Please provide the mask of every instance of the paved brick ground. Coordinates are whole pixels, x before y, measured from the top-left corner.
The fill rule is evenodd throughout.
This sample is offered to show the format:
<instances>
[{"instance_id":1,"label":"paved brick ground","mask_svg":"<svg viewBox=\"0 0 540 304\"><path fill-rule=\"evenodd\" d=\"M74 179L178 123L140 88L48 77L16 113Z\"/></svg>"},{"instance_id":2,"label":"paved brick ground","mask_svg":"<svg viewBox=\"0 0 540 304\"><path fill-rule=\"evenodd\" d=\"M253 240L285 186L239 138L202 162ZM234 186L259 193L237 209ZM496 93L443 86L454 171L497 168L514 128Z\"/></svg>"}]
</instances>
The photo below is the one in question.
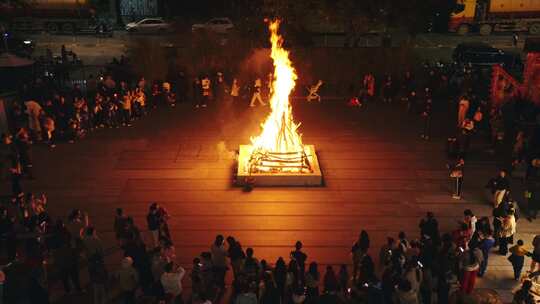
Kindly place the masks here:
<instances>
[{"instance_id":1,"label":"paved brick ground","mask_svg":"<svg viewBox=\"0 0 540 304\"><path fill-rule=\"evenodd\" d=\"M123 207L142 229L146 228L145 216L149 203L155 201L167 208L172 217L169 224L178 255L178 262L188 267L193 257L208 249L216 234L232 235L241 241L244 248L253 247L258 258L273 262L280 256L286 257L297 239L302 240L310 261L317 261L320 265L350 263L349 249L361 229L368 230L372 241L371 253L375 258L387 235L396 236L401 229L412 237L418 237L418 221L428 211L433 211L439 220L443 232L455 228L465 208L470 208L479 216L488 215L492 212L483 185L495 173L496 163L484 150L483 141L479 138L473 141L471 157L466 166L464 201L455 201L450 198L451 187L445 167L444 140L447 136L448 117L453 115L443 106L435 113L433 141L427 142L419 141L417 117L408 116L401 105L378 105L359 110L347 108L336 102L332 103L295 105L296 120L302 122L303 142L316 145L326 186L318 188L257 188L248 194L233 185L234 160L230 157L240 144L248 143L250 136L255 135L266 109L225 106L196 110L185 105L172 109L160 109L129 128L98 131L74 145L62 144L52 151L42 147L35 147L36 181L24 183L25 190L48 193L50 212L56 216L65 216L72 207L86 210L108 248L107 264L111 270L117 267L121 254L115 243L112 228L114 208ZM477 284L482 287L496 288L507 302L516 283L511 279L511 268L506 258L493 255L486 277ZM518 223L518 237L529 243L533 233L540 231L540 224L521 219ZM56 299L60 293L60 284L51 287ZM63 298L64 302L73 302L76 298Z\"/></svg>"}]
</instances>

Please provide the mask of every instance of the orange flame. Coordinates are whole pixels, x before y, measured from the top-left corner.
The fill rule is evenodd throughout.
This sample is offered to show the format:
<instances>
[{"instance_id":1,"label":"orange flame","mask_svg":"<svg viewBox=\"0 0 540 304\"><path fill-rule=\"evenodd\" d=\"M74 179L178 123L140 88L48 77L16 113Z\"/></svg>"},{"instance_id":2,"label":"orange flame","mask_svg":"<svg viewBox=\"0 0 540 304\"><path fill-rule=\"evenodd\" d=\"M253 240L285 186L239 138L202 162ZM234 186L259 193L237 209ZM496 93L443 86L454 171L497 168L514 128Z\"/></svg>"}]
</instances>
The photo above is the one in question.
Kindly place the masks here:
<instances>
[{"instance_id":1,"label":"orange flame","mask_svg":"<svg viewBox=\"0 0 540 304\"><path fill-rule=\"evenodd\" d=\"M271 57L273 60L274 70L272 84L272 90L270 99L271 113L261 125L262 131L259 136L251 139L252 145L254 150L260 150L268 152L286 153L303 151L301 136L297 131L300 124L295 124L293 120L292 109L289 100L289 96L294 87L297 76L289 58L289 52L282 47L283 39L278 33L280 21L276 20L270 22L269 28L271 35L270 39L271 43Z\"/></svg>"}]
</instances>

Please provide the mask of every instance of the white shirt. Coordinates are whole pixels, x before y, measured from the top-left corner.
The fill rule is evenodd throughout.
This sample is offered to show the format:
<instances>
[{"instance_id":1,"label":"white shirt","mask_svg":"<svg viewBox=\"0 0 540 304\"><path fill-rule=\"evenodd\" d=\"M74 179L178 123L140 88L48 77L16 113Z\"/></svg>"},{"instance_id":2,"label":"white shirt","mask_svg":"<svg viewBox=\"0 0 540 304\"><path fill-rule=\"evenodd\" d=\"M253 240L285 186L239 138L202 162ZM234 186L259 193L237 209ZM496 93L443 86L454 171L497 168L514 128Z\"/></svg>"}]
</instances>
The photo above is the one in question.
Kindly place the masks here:
<instances>
[{"instance_id":1,"label":"white shirt","mask_svg":"<svg viewBox=\"0 0 540 304\"><path fill-rule=\"evenodd\" d=\"M177 296L182 293L182 284L181 282L185 274L185 270L181 267L180 266L177 272L166 273L168 272L163 273L161 277L161 282L164 289L164 293L171 294L176 297Z\"/></svg>"},{"instance_id":2,"label":"white shirt","mask_svg":"<svg viewBox=\"0 0 540 304\"><path fill-rule=\"evenodd\" d=\"M478 221L476 216L472 216L470 220L471 229L471 233L474 234L476 229L476 225L477 221Z\"/></svg>"}]
</instances>

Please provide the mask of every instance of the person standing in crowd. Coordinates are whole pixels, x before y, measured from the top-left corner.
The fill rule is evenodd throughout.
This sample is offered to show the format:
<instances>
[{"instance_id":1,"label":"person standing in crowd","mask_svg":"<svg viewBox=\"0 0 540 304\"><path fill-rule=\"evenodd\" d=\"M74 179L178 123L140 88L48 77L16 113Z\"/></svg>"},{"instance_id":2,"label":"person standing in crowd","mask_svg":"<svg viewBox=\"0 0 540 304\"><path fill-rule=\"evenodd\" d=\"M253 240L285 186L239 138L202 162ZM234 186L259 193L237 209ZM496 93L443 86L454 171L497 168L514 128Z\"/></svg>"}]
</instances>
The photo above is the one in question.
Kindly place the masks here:
<instances>
[{"instance_id":1,"label":"person standing in crowd","mask_svg":"<svg viewBox=\"0 0 540 304\"><path fill-rule=\"evenodd\" d=\"M516 223L514 214L514 210L508 210L505 216L501 219L500 219L502 223L500 232L499 241L499 254L505 256L508 252L508 244L513 244L513 238L516 232Z\"/></svg>"},{"instance_id":2,"label":"person standing in crowd","mask_svg":"<svg viewBox=\"0 0 540 304\"><path fill-rule=\"evenodd\" d=\"M115 213L114 222L114 229L116 238L120 245L121 247L125 241L127 237L126 233L127 235L128 218L124 213L122 208L117 208Z\"/></svg>"},{"instance_id":3,"label":"person standing in crowd","mask_svg":"<svg viewBox=\"0 0 540 304\"><path fill-rule=\"evenodd\" d=\"M525 193L525 197L527 201L527 210L528 215L527 219L530 221L537 218L538 212L540 208L540 191L538 190L538 186L535 181L535 183L531 184L528 185L527 190Z\"/></svg>"},{"instance_id":4,"label":"person standing in crowd","mask_svg":"<svg viewBox=\"0 0 540 304\"><path fill-rule=\"evenodd\" d=\"M265 271L262 276L262 279L260 284L259 293L259 304L267 304L280 303L280 295L271 271Z\"/></svg>"},{"instance_id":5,"label":"person standing in crowd","mask_svg":"<svg viewBox=\"0 0 540 304\"><path fill-rule=\"evenodd\" d=\"M389 266L392 261L393 252L396 248L396 243L394 238L388 236L386 244L382 245L382 246L379 252L379 263L382 269L387 268L385 267Z\"/></svg>"},{"instance_id":6,"label":"person standing in crowd","mask_svg":"<svg viewBox=\"0 0 540 304\"><path fill-rule=\"evenodd\" d=\"M463 184L463 171L464 165L465 163L463 158L459 158L455 163L452 163L447 166L450 170L450 177L455 180L454 181L454 192L452 196L453 200L454 199L460 200L461 199Z\"/></svg>"},{"instance_id":7,"label":"person standing in crowd","mask_svg":"<svg viewBox=\"0 0 540 304\"><path fill-rule=\"evenodd\" d=\"M175 269L174 263L170 262L164 266L164 272L161 276L160 280L165 294L172 299L171 304L183 304L184 302L182 292L183 292L182 283L183 278L186 272L183 268L179 266Z\"/></svg>"},{"instance_id":8,"label":"person standing in crowd","mask_svg":"<svg viewBox=\"0 0 540 304\"><path fill-rule=\"evenodd\" d=\"M261 95L262 83L260 78L257 78L255 81L253 88L253 93L249 106L251 107L255 107L255 102L258 101L261 106L267 105L266 104L263 100Z\"/></svg>"},{"instance_id":9,"label":"person standing in crowd","mask_svg":"<svg viewBox=\"0 0 540 304\"><path fill-rule=\"evenodd\" d=\"M240 89L241 87L237 78L233 78L233 81L231 86L230 95L232 99L232 101L236 103L237 102L239 101L240 91Z\"/></svg>"},{"instance_id":10,"label":"person standing in crowd","mask_svg":"<svg viewBox=\"0 0 540 304\"><path fill-rule=\"evenodd\" d=\"M93 294L94 304L104 304L108 303L106 288L108 281L108 274L102 257L97 258L89 261L88 267L90 282L92 286L93 290Z\"/></svg>"},{"instance_id":11,"label":"person standing in crowd","mask_svg":"<svg viewBox=\"0 0 540 304\"><path fill-rule=\"evenodd\" d=\"M156 203L152 203L149 208L149 211L147 215L147 227L151 234L152 238L153 246L154 248L159 246L159 241L160 243L159 236L160 224L160 220Z\"/></svg>"},{"instance_id":12,"label":"person standing in crowd","mask_svg":"<svg viewBox=\"0 0 540 304\"><path fill-rule=\"evenodd\" d=\"M489 227L486 231L480 232L480 237L479 248L482 252L482 261L480 264L480 268L478 274L479 277L483 277L487 269L489 257L489 254L492 248L493 248L495 244L495 240L493 237L492 232L490 228Z\"/></svg>"},{"instance_id":13,"label":"person standing in crowd","mask_svg":"<svg viewBox=\"0 0 540 304\"><path fill-rule=\"evenodd\" d=\"M183 103L187 101L187 97L188 87L189 86L188 81L184 72L185 71L180 71L177 76L175 90L176 88L176 93L178 100L179 103Z\"/></svg>"},{"instance_id":14,"label":"person standing in crowd","mask_svg":"<svg viewBox=\"0 0 540 304\"><path fill-rule=\"evenodd\" d=\"M318 271L318 266L316 262L311 262L309 266L308 270L305 276L305 280L307 300L309 302L316 302L319 296L319 287L318 289L320 278L320 274Z\"/></svg>"},{"instance_id":15,"label":"person standing in crowd","mask_svg":"<svg viewBox=\"0 0 540 304\"><path fill-rule=\"evenodd\" d=\"M532 256L532 261L530 267L530 272L533 273L539 271L540 271L540 234L539 234L534 237L534 238L532 242L533 249Z\"/></svg>"},{"instance_id":16,"label":"person standing in crowd","mask_svg":"<svg viewBox=\"0 0 540 304\"><path fill-rule=\"evenodd\" d=\"M21 128L17 133L14 142L16 147L19 154L19 159L23 175L29 179L33 179L33 173L32 148L32 144L30 136L25 128Z\"/></svg>"},{"instance_id":17,"label":"person standing in crowd","mask_svg":"<svg viewBox=\"0 0 540 304\"><path fill-rule=\"evenodd\" d=\"M218 287L223 291L225 287L225 279L227 268L227 261L226 263L227 252L224 245L224 237L221 235L217 235L214 242L211 246L210 249L212 257L212 262L215 281Z\"/></svg>"},{"instance_id":18,"label":"person standing in crowd","mask_svg":"<svg viewBox=\"0 0 540 304\"><path fill-rule=\"evenodd\" d=\"M415 304L419 304L418 301L418 297L416 292L412 287L410 282L405 279L400 279L397 285L396 286L396 291L394 297L395 297L393 301L391 303Z\"/></svg>"},{"instance_id":19,"label":"person standing in crowd","mask_svg":"<svg viewBox=\"0 0 540 304\"><path fill-rule=\"evenodd\" d=\"M438 222L433 213L434 212L427 212L426 214L426 218L423 218L420 222L419 226L421 234L420 238L423 240L426 239L430 239L432 240L434 244L438 244L440 237Z\"/></svg>"},{"instance_id":20,"label":"person standing in crowd","mask_svg":"<svg viewBox=\"0 0 540 304\"><path fill-rule=\"evenodd\" d=\"M339 284L338 279L332 265L327 265L325 274L323 280L324 295L325 294L335 294L339 289Z\"/></svg>"},{"instance_id":21,"label":"person standing in crowd","mask_svg":"<svg viewBox=\"0 0 540 304\"><path fill-rule=\"evenodd\" d=\"M202 104L202 89L201 80L198 76L193 79L192 86L192 100L195 106L195 108L199 108Z\"/></svg>"},{"instance_id":22,"label":"person standing in crowd","mask_svg":"<svg viewBox=\"0 0 540 304\"><path fill-rule=\"evenodd\" d=\"M237 278L241 271L242 265L245 259L245 254L242 248L240 243L231 236L227 237L228 248L227 251L227 256L229 257L233 272L234 278Z\"/></svg>"},{"instance_id":23,"label":"person standing in crowd","mask_svg":"<svg viewBox=\"0 0 540 304\"><path fill-rule=\"evenodd\" d=\"M532 284L531 280L524 280L521 287L514 295L512 303L519 304L535 304L535 300L534 296L531 292Z\"/></svg>"},{"instance_id":24,"label":"person standing in crowd","mask_svg":"<svg viewBox=\"0 0 540 304\"><path fill-rule=\"evenodd\" d=\"M116 278L118 279L121 295L124 304L136 304L136 299L135 294L139 284L139 277L136 270L133 266L133 259L128 256L123 259L121 263L121 267L116 274Z\"/></svg>"},{"instance_id":25,"label":"person standing in crowd","mask_svg":"<svg viewBox=\"0 0 540 304\"><path fill-rule=\"evenodd\" d=\"M418 103L418 98L416 90L412 90L409 94L406 99L407 105L407 113L411 114L412 113L417 109Z\"/></svg>"},{"instance_id":26,"label":"person standing in crowd","mask_svg":"<svg viewBox=\"0 0 540 304\"><path fill-rule=\"evenodd\" d=\"M258 304L259 302L255 293L249 286L247 282L242 282L238 289L238 293L235 299L233 304Z\"/></svg>"},{"instance_id":27,"label":"person standing in crowd","mask_svg":"<svg viewBox=\"0 0 540 304\"><path fill-rule=\"evenodd\" d=\"M26 112L28 115L28 127L30 131L30 138L37 141L41 141L42 136L41 127L40 117L43 113L42 107L39 103L34 100L29 100L24 103L26 108Z\"/></svg>"},{"instance_id":28,"label":"person standing in crowd","mask_svg":"<svg viewBox=\"0 0 540 304\"><path fill-rule=\"evenodd\" d=\"M260 271L260 265L259 261L254 255L254 250L251 248L247 248L246 251L246 259L245 259L243 267L242 272L246 277L247 280L255 280L259 277Z\"/></svg>"},{"instance_id":29,"label":"person standing in crowd","mask_svg":"<svg viewBox=\"0 0 540 304\"><path fill-rule=\"evenodd\" d=\"M54 251L54 257L57 262L55 266L58 270L63 283L65 293L69 295L72 291L72 283L78 293L82 293L84 291L81 287L80 280L79 267L77 253L75 249L71 247L70 242L68 237L67 239L63 240L62 243L58 249Z\"/></svg>"},{"instance_id":30,"label":"person standing in crowd","mask_svg":"<svg viewBox=\"0 0 540 304\"><path fill-rule=\"evenodd\" d=\"M307 259L307 255L302 251L303 244L299 241L298 240L295 244L295 250L290 252L290 258L295 261L298 268L298 272L299 276L298 278L303 284L304 280L305 268L305 263Z\"/></svg>"},{"instance_id":31,"label":"person standing in crowd","mask_svg":"<svg viewBox=\"0 0 540 304\"><path fill-rule=\"evenodd\" d=\"M201 80L201 88L202 92L201 103L200 107L207 107L207 106L212 98L211 93L212 95L212 85L211 81L208 76L204 76Z\"/></svg>"},{"instance_id":32,"label":"person standing in crowd","mask_svg":"<svg viewBox=\"0 0 540 304\"><path fill-rule=\"evenodd\" d=\"M105 256L104 252L104 248L101 239L98 237L94 227L90 226L85 229L84 235L82 241L84 252L88 261L97 260L102 260Z\"/></svg>"},{"instance_id":33,"label":"person standing in crowd","mask_svg":"<svg viewBox=\"0 0 540 304\"><path fill-rule=\"evenodd\" d=\"M363 83L363 88L366 93L366 96L368 100L372 101L375 95L375 78L372 73L368 73L364 75L362 85Z\"/></svg>"},{"instance_id":34,"label":"person standing in crowd","mask_svg":"<svg viewBox=\"0 0 540 304\"><path fill-rule=\"evenodd\" d=\"M66 226L69 233L71 237L71 247L73 248L82 249L82 237L84 230L89 224L88 215L80 210L78 209L73 209L68 218L68 222Z\"/></svg>"},{"instance_id":35,"label":"person standing in crowd","mask_svg":"<svg viewBox=\"0 0 540 304\"><path fill-rule=\"evenodd\" d=\"M147 215L147 224L150 231L151 231L154 244L154 246L158 246L158 245L163 239L169 240L171 239L167 221L169 217L168 212L162 207L156 203L152 203L149 208L149 212ZM157 225L157 234L155 229L156 229L155 225Z\"/></svg>"},{"instance_id":36,"label":"person standing in crowd","mask_svg":"<svg viewBox=\"0 0 540 304\"><path fill-rule=\"evenodd\" d=\"M3 134L3 144L6 151L6 155L11 184L11 188L13 199L16 199L24 195L23 190L21 184L22 172L22 167L20 159L20 155L15 144L14 144L12 140L12 136L8 134Z\"/></svg>"},{"instance_id":37,"label":"person standing in crowd","mask_svg":"<svg viewBox=\"0 0 540 304\"><path fill-rule=\"evenodd\" d=\"M467 114L469 110L470 104L469 98L465 95L463 95L462 97L461 95L458 105L458 116L457 125L458 129L462 127L464 122L467 117Z\"/></svg>"},{"instance_id":38,"label":"person standing in crowd","mask_svg":"<svg viewBox=\"0 0 540 304\"><path fill-rule=\"evenodd\" d=\"M369 237L368 233L364 230L362 230L357 241L353 245L351 249L351 253L353 258L353 280L356 281L362 258L366 255L369 249L370 243Z\"/></svg>"},{"instance_id":39,"label":"person standing in crowd","mask_svg":"<svg viewBox=\"0 0 540 304\"><path fill-rule=\"evenodd\" d=\"M507 174L505 170L500 170L498 176L491 179L488 183L487 187L490 188L493 195L493 205L495 209L500 205L504 198L506 194L510 189L510 182L508 178L507 179Z\"/></svg>"},{"instance_id":40,"label":"person standing in crowd","mask_svg":"<svg viewBox=\"0 0 540 304\"><path fill-rule=\"evenodd\" d=\"M45 116L43 119L43 126L45 138L45 143L47 143L51 149L56 147L56 136L55 129L56 131L55 122L53 118L49 116Z\"/></svg>"},{"instance_id":41,"label":"person standing in crowd","mask_svg":"<svg viewBox=\"0 0 540 304\"><path fill-rule=\"evenodd\" d=\"M285 302L285 291L287 280L287 267L283 258L279 257L275 264L275 267L273 271L273 276L275 280L276 284L280 297L281 302Z\"/></svg>"},{"instance_id":42,"label":"person standing in crowd","mask_svg":"<svg viewBox=\"0 0 540 304\"><path fill-rule=\"evenodd\" d=\"M386 103L391 104L393 100L395 94L394 89L395 89L392 77L391 75L387 75L384 81L382 88L382 92L383 102Z\"/></svg>"},{"instance_id":43,"label":"person standing in crowd","mask_svg":"<svg viewBox=\"0 0 540 304\"><path fill-rule=\"evenodd\" d=\"M122 95L122 98L120 104L121 104L122 118L122 125L125 126L131 126L131 117L132 101L132 97L129 91L126 91L124 95Z\"/></svg>"},{"instance_id":44,"label":"person standing in crowd","mask_svg":"<svg viewBox=\"0 0 540 304\"><path fill-rule=\"evenodd\" d=\"M517 282L521 277L521 272L524 264L525 256L529 256L532 254L525 249L523 240L518 240L516 245L512 246L509 250L511 254L508 258L512 265L514 273L514 278Z\"/></svg>"},{"instance_id":45,"label":"person standing in crowd","mask_svg":"<svg viewBox=\"0 0 540 304\"><path fill-rule=\"evenodd\" d=\"M0 272L0 304L3 304L4 302L4 285L6 280L6 276L4 272L1 269Z\"/></svg>"},{"instance_id":46,"label":"person standing in crowd","mask_svg":"<svg viewBox=\"0 0 540 304\"><path fill-rule=\"evenodd\" d=\"M422 130L421 135L420 137L425 140L429 140L430 139L431 131L431 127L432 105L432 101L431 96L427 97L427 95L424 100L423 108L421 113L422 121Z\"/></svg>"},{"instance_id":47,"label":"person standing in crowd","mask_svg":"<svg viewBox=\"0 0 540 304\"><path fill-rule=\"evenodd\" d=\"M474 249L470 249L464 252L462 256L461 265L462 272L460 284L461 285L461 289L464 293L469 294L473 291L475 285L478 269L479 271L479 261Z\"/></svg>"},{"instance_id":48,"label":"person standing in crowd","mask_svg":"<svg viewBox=\"0 0 540 304\"><path fill-rule=\"evenodd\" d=\"M476 225L478 220L477 218L470 209L466 209L465 211L464 209L464 223L467 224L467 225L470 230L471 235L474 235L476 231Z\"/></svg>"}]
</instances>

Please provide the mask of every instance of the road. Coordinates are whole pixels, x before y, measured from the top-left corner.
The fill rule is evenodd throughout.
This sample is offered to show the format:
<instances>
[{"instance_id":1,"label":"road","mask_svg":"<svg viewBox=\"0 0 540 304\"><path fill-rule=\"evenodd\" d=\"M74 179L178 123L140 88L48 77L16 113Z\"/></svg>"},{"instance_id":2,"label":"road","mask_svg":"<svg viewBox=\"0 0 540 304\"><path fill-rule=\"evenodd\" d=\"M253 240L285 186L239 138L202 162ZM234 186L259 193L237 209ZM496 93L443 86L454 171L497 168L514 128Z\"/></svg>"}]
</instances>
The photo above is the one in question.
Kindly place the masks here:
<instances>
[{"instance_id":1,"label":"road","mask_svg":"<svg viewBox=\"0 0 540 304\"><path fill-rule=\"evenodd\" d=\"M85 64L96 65L107 63L114 57L118 57L125 53L131 45L141 38L150 40L161 45L168 45L171 41L175 41L177 47L187 47L190 39L182 37L188 37L189 33L185 33L169 35L130 35L123 31L115 31L112 38L98 38L91 36L78 36L42 34L29 36L37 42L36 55L44 54L46 48L50 48L54 54L59 54L61 46L64 45L78 54ZM484 42L499 48L519 52L522 47L525 36L521 39L518 49L513 47L511 36L507 35L494 35L486 37L477 35L459 36L452 34L420 34L413 40L412 44L420 58L431 59L435 58L445 61L450 61L451 50L458 44L464 42ZM345 40L345 35L317 35L312 38L315 47L343 47ZM381 36L367 35L359 38L358 47L373 47L381 45ZM395 35L393 39L392 45L397 46L408 41L405 36Z\"/></svg>"}]
</instances>

